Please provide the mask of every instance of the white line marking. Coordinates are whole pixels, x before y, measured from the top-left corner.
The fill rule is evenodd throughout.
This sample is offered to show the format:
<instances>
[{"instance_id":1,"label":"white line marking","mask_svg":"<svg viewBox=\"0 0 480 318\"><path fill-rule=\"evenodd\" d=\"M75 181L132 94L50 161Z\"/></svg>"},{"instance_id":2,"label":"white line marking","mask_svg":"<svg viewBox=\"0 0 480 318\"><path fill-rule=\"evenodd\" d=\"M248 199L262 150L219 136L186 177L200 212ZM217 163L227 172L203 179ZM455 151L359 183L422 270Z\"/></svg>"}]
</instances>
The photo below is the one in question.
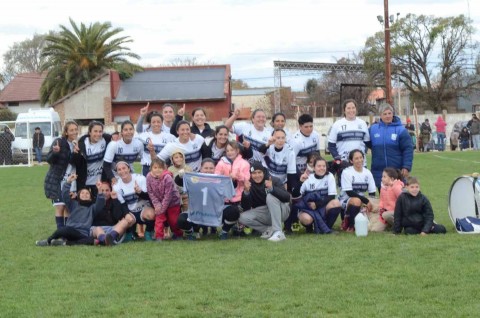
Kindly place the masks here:
<instances>
[{"instance_id":1,"label":"white line marking","mask_svg":"<svg viewBox=\"0 0 480 318\"><path fill-rule=\"evenodd\" d=\"M464 162L467 162L480 163L479 161L472 161L460 159L454 158L450 158L437 155L435 155L433 156L441 159L452 160Z\"/></svg>"}]
</instances>

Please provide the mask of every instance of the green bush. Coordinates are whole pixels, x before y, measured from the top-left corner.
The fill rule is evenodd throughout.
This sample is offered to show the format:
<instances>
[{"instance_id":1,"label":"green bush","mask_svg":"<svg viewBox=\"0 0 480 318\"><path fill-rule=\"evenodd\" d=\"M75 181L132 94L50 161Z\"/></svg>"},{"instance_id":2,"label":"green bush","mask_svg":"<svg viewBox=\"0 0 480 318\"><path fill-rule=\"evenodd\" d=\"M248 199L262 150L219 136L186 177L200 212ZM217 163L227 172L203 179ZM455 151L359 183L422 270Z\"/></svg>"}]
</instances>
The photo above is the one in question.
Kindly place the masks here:
<instances>
[{"instance_id":1,"label":"green bush","mask_svg":"<svg viewBox=\"0 0 480 318\"><path fill-rule=\"evenodd\" d=\"M11 111L11 110L7 108L5 109L0 109L0 121L12 121L16 120L17 116L17 114Z\"/></svg>"}]
</instances>

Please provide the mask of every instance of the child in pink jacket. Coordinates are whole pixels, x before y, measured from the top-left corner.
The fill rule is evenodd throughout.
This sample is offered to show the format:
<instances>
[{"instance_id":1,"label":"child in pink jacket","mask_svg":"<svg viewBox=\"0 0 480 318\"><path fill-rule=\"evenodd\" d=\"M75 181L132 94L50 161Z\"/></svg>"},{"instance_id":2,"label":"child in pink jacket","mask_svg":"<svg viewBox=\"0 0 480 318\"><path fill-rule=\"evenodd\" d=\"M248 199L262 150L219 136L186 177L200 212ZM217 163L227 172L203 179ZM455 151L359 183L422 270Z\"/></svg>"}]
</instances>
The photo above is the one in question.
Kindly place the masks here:
<instances>
[{"instance_id":1,"label":"child in pink jacket","mask_svg":"<svg viewBox=\"0 0 480 318\"><path fill-rule=\"evenodd\" d=\"M227 176L231 176L235 189L235 195L230 201L230 203L239 204L241 201L242 193L244 189L244 182L250 180L250 165L247 161L243 159L240 153L240 149L238 143L235 141L229 141L226 146L225 155L219 161L216 166L215 170L215 174Z\"/></svg>"},{"instance_id":2,"label":"child in pink jacket","mask_svg":"<svg viewBox=\"0 0 480 318\"><path fill-rule=\"evenodd\" d=\"M162 241L164 238L164 224L167 220L173 233L172 239L183 237L183 232L177 228L177 220L180 213L180 196L177 188L173 180L173 176L171 172L167 170L166 164L158 158L152 160L150 171L147 176L147 190L155 211L155 237L157 241Z\"/></svg>"},{"instance_id":3,"label":"child in pink jacket","mask_svg":"<svg viewBox=\"0 0 480 318\"><path fill-rule=\"evenodd\" d=\"M398 198L402 192L404 187L404 183L399 179L400 175L398 171L393 168L388 167L384 169L382 175L382 179L380 195L379 208L379 217L380 221L383 226L378 226L377 231L383 231L388 225L392 226L394 221L393 217L395 208L395 204Z\"/></svg>"}]
</instances>

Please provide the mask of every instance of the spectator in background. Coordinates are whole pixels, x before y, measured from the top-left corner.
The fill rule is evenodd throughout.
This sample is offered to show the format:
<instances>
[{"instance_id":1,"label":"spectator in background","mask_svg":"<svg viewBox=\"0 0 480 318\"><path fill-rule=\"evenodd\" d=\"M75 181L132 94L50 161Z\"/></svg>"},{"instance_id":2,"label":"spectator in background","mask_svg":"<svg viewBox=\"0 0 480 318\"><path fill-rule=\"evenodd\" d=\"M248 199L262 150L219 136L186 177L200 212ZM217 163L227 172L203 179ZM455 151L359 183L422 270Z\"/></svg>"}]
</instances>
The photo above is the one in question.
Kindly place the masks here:
<instances>
[{"instance_id":1,"label":"spectator in background","mask_svg":"<svg viewBox=\"0 0 480 318\"><path fill-rule=\"evenodd\" d=\"M116 132L112 133L111 137L111 141L118 141L120 138L120 133L118 131L114 131Z\"/></svg>"},{"instance_id":2,"label":"spectator in background","mask_svg":"<svg viewBox=\"0 0 480 318\"><path fill-rule=\"evenodd\" d=\"M34 151L36 155L36 157L38 164L42 164L42 151L44 144L45 140L44 135L41 130L40 127L36 127L34 133L32 137L32 142Z\"/></svg>"},{"instance_id":3,"label":"spectator in background","mask_svg":"<svg viewBox=\"0 0 480 318\"><path fill-rule=\"evenodd\" d=\"M422 144L421 148L420 146L420 151L424 151L431 138L431 136L432 130L428 119L424 119L426 120L421 124L420 132L420 136Z\"/></svg>"},{"instance_id":4,"label":"spectator in background","mask_svg":"<svg viewBox=\"0 0 480 318\"><path fill-rule=\"evenodd\" d=\"M460 133L458 138L459 142L460 150L462 151L465 149L469 149L470 139L470 134L467 128L468 127L463 127Z\"/></svg>"},{"instance_id":5,"label":"spectator in background","mask_svg":"<svg viewBox=\"0 0 480 318\"><path fill-rule=\"evenodd\" d=\"M472 139L473 145L473 149L476 150L480 150L480 120L474 113L472 116L472 122L470 126L470 134Z\"/></svg>"},{"instance_id":6,"label":"spectator in background","mask_svg":"<svg viewBox=\"0 0 480 318\"><path fill-rule=\"evenodd\" d=\"M0 165L10 165L12 162L12 152L11 145L15 138L8 127L4 127L4 132L0 134Z\"/></svg>"},{"instance_id":7,"label":"spectator in background","mask_svg":"<svg viewBox=\"0 0 480 318\"><path fill-rule=\"evenodd\" d=\"M442 116L438 116L437 120L434 124L436 128L437 136L438 150L440 151L444 151L445 149L446 128L446 124L447 125Z\"/></svg>"},{"instance_id":8,"label":"spectator in background","mask_svg":"<svg viewBox=\"0 0 480 318\"><path fill-rule=\"evenodd\" d=\"M409 134L412 139L412 143L414 148L416 147L416 138L415 127L412 123L410 118L407 118L406 124L405 127L407 130Z\"/></svg>"}]
</instances>

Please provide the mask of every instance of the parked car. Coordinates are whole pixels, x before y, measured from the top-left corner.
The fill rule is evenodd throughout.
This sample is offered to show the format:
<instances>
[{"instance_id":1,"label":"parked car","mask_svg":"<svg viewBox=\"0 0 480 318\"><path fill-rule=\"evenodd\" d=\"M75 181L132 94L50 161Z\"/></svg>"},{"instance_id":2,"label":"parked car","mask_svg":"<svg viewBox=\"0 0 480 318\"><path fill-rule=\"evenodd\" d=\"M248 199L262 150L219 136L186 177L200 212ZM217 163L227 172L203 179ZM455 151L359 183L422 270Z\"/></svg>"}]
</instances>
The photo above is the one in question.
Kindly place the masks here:
<instances>
[{"instance_id":1,"label":"parked car","mask_svg":"<svg viewBox=\"0 0 480 318\"><path fill-rule=\"evenodd\" d=\"M452 131L450 135L450 149L454 152L459 145L458 142L458 138L461 130L468 125L468 121L459 121L454 124Z\"/></svg>"}]
</instances>

